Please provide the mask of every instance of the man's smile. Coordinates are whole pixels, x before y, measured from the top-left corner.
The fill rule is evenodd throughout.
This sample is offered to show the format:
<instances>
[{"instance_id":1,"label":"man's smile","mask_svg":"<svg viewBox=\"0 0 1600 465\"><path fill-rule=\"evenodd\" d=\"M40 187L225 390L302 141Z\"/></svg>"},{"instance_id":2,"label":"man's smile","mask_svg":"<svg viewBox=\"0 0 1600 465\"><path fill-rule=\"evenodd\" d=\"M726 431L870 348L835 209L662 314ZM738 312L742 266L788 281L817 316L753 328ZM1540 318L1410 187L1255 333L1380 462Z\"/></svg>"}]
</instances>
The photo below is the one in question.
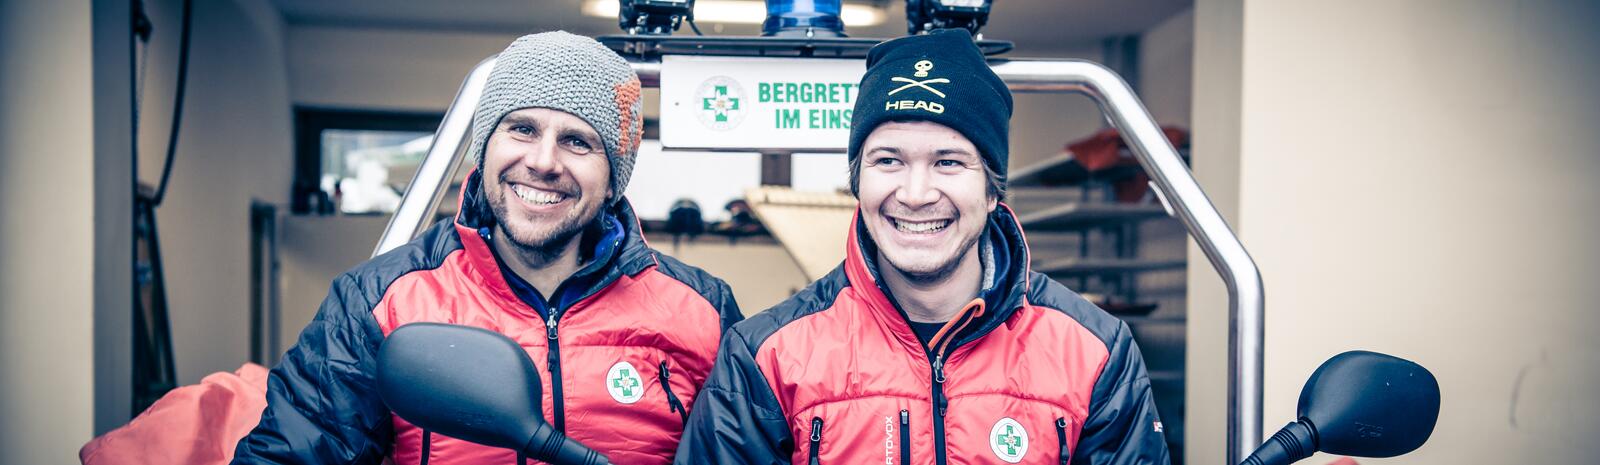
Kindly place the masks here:
<instances>
[{"instance_id":1,"label":"man's smile","mask_svg":"<svg viewBox=\"0 0 1600 465\"><path fill-rule=\"evenodd\" d=\"M508 187L514 195L522 200L526 205L537 208L545 207L561 203L573 197L573 195L559 191L543 189L513 182L508 182Z\"/></svg>"}]
</instances>

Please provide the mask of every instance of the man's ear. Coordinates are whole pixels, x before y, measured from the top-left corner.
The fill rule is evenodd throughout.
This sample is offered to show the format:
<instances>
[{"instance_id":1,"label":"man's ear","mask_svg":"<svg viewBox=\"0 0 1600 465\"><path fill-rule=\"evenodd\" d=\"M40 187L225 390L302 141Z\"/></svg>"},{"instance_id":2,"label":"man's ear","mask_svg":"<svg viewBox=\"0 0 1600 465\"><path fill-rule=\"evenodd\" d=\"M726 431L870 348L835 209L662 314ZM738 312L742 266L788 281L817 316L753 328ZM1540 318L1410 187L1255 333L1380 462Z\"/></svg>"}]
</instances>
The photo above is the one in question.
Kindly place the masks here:
<instances>
[{"instance_id":1,"label":"man's ear","mask_svg":"<svg viewBox=\"0 0 1600 465\"><path fill-rule=\"evenodd\" d=\"M992 214L998 206L999 199L995 196L989 195L987 201L987 211Z\"/></svg>"}]
</instances>

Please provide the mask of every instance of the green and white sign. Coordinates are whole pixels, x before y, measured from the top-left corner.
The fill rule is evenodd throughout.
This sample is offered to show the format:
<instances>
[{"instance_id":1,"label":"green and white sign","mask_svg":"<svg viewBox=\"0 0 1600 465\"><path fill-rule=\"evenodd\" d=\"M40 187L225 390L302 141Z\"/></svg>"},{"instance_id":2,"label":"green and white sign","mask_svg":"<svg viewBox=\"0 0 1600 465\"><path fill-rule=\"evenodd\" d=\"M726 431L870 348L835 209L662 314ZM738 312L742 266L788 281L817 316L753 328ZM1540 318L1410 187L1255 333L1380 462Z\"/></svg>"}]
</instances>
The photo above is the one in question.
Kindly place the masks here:
<instances>
[{"instance_id":1,"label":"green and white sign","mask_svg":"<svg viewBox=\"0 0 1600 465\"><path fill-rule=\"evenodd\" d=\"M843 151L847 147L851 117L864 64L863 60L741 57L667 56L662 61L660 80L661 96L661 142L668 149L789 149L813 151Z\"/></svg>"},{"instance_id":2,"label":"green and white sign","mask_svg":"<svg viewBox=\"0 0 1600 465\"><path fill-rule=\"evenodd\" d=\"M642 398L644 389L644 383L639 373L635 367L626 361L620 361L612 366L608 371L605 381L606 389L617 402L624 404L634 404Z\"/></svg>"},{"instance_id":3,"label":"green and white sign","mask_svg":"<svg viewBox=\"0 0 1600 465\"><path fill-rule=\"evenodd\" d=\"M996 456L1007 463L1017 463L1021 461L1028 449L1029 439L1027 431L1014 419L1007 417L997 421L991 430L989 443Z\"/></svg>"}]
</instances>

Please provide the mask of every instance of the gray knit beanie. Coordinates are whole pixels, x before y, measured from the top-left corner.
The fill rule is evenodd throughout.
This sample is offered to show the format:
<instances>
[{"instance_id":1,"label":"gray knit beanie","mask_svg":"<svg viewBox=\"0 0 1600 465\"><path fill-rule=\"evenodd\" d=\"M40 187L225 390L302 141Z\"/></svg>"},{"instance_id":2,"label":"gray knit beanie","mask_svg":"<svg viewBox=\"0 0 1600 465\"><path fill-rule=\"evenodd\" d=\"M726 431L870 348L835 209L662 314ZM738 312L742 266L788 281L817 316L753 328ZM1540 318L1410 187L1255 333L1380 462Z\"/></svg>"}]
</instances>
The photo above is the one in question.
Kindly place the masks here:
<instances>
[{"instance_id":1,"label":"gray knit beanie","mask_svg":"<svg viewBox=\"0 0 1600 465\"><path fill-rule=\"evenodd\" d=\"M641 84L631 67L619 55L590 38L557 31L522 36L500 53L488 79L474 115L470 152L481 166L488 139L502 118L513 111L528 108L548 108L569 113L589 123L600 136L610 165L612 194L608 201L613 203L622 197L632 172L642 133Z\"/></svg>"}]
</instances>

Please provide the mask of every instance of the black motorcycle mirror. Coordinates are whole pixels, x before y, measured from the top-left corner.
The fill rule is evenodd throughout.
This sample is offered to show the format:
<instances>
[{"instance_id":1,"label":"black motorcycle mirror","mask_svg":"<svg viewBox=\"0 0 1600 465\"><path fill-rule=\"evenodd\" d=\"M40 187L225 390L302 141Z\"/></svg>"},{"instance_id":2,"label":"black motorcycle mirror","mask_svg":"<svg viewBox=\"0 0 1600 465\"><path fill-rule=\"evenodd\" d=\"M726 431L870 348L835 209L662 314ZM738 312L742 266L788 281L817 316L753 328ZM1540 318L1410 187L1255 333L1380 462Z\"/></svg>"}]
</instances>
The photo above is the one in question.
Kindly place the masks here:
<instances>
[{"instance_id":1,"label":"black motorcycle mirror","mask_svg":"<svg viewBox=\"0 0 1600 465\"><path fill-rule=\"evenodd\" d=\"M1250 465L1284 465L1303 459L1319 451L1339 455L1363 457L1393 457L1413 451L1426 442L1434 428L1440 408L1440 395L1437 380L1429 371L1416 363L1384 354L1362 351L1351 351L1333 357L1315 371L1304 386L1298 405L1298 420L1280 430L1242 463Z\"/></svg>"},{"instance_id":2,"label":"black motorcycle mirror","mask_svg":"<svg viewBox=\"0 0 1600 465\"><path fill-rule=\"evenodd\" d=\"M425 430L480 444L514 450L540 461L565 464L603 465L610 463L606 457L562 435L544 420L541 407L542 389L539 375L523 349L515 342L498 333L471 327L432 323L415 323L402 326L391 333L382 344L378 356L377 384L379 396L388 407L403 419Z\"/></svg>"}]
</instances>

